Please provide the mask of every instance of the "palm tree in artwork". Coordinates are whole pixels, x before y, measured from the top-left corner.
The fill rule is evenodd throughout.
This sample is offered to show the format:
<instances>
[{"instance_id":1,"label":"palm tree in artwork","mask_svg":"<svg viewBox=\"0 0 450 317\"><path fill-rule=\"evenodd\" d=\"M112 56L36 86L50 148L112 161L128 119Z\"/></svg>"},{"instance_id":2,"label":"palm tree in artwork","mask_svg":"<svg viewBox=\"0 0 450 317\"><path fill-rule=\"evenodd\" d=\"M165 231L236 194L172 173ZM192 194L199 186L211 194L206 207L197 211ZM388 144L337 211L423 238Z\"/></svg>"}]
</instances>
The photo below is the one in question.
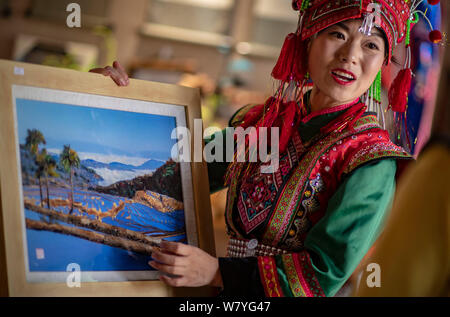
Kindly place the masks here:
<instances>
[{"instance_id":1,"label":"palm tree in artwork","mask_svg":"<svg viewBox=\"0 0 450 317\"><path fill-rule=\"evenodd\" d=\"M46 144L46 141L43 135L39 130L35 129L29 130L31 129L27 129L27 136L25 140L25 146L31 155L35 160L36 164L38 165L40 164L37 161L37 157L39 154L39 145L42 144ZM43 172L37 170L35 174L36 178L38 174L42 173Z\"/></svg>"},{"instance_id":2,"label":"palm tree in artwork","mask_svg":"<svg viewBox=\"0 0 450 317\"><path fill-rule=\"evenodd\" d=\"M35 129L29 130L31 129L27 129L27 136L25 140L25 144L27 149L29 150L32 155L33 153L36 157L39 153L39 146L42 142L42 144L46 144L46 141L43 135L39 130Z\"/></svg>"},{"instance_id":3,"label":"palm tree in artwork","mask_svg":"<svg viewBox=\"0 0 450 317\"><path fill-rule=\"evenodd\" d=\"M64 149L60 155L60 162L64 168L66 172L68 172L70 176L71 194L71 208L69 213L71 214L73 212L74 202L73 177L73 172L74 174L73 168L75 167L79 167L80 165L80 160L78 155L76 151L72 149L71 149L70 145L64 145Z\"/></svg>"},{"instance_id":4,"label":"palm tree in artwork","mask_svg":"<svg viewBox=\"0 0 450 317\"><path fill-rule=\"evenodd\" d=\"M50 204L49 187L48 176L50 176L57 177L58 175L55 170L57 165L56 161L52 156L47 153L46 149L43 149L41 152L42 157L41 155L43 169L43 173L45 177L46 186L47 190L47 206L50 210Z\"/></svg>"},{"instance_id":5,"label":"palm tree in artwork","mask_svg":"<svg viewBox=\"0 0 450 317\"><path fill-rule=\"evenodd\" d=\"M40 152L35 158L35 161L37 165L37 168L35 172L35 176L38 180L39 187L40 193L40 206L43 207L44 199L43 200L42 184L41 179L44 174L44 168L43 157Z\"/></svg>"}]
</instances>

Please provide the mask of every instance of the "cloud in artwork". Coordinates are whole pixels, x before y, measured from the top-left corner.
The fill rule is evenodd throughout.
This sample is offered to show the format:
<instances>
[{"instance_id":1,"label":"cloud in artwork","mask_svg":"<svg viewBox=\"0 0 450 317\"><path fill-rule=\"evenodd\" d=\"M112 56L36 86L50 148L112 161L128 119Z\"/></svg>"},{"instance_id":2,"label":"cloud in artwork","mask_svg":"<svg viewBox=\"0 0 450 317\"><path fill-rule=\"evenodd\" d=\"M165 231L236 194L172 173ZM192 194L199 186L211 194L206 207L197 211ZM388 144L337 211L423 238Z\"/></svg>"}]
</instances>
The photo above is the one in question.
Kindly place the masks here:
<instances>
[{"instance_id":1,"label":"cloud in artwork","mask_svg":"<svg viewBox=\"0 0 450 317\"><path fill-rule=\"evenodd\" d=\"M85 160L89 159L93 160L107 164L111 163L116 162L129 165L138 166L142 165L151 158L134 157L123 155L108 154L96 153L82 152L78 152L78 157L79 155L80 160ZM56 149L52 148L47 150L49 151L47 152L58 155L61 153L61 149Z\"/></svg>"},{"instance_id":2,"label":"cloud in artwork","mask_svg":"<svg viewBox=\"0 0 450 317\"><path fill-rule=\"evenodd\" d=\"M139 170L129 171L117 170L113 170L106 168L94 168L95 172L104 179L98 184L101 186L107 186L113 184L117 182L126 180L130 180L139 176L150 174L154 171L150 170Z\"/></svg>"}]
</instances>

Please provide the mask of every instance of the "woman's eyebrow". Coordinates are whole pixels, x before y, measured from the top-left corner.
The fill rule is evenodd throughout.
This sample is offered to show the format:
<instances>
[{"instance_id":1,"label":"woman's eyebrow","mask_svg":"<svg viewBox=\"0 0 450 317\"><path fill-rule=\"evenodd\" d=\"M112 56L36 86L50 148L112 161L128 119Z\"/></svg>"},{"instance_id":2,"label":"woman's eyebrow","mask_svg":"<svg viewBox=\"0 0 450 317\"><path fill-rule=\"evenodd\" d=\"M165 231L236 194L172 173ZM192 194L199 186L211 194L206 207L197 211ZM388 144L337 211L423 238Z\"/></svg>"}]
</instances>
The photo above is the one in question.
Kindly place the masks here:
<instances>
[{"instance_id":1,"label":"woman's eyebrow","mask_svg":"<svg viewBox=\"0 0 450 317\"><path fill-rule=\"evenodd\" d=\"M373 28L373 30L371 34L371 36L377 36L381 38L384 42L384 37L382 33L376 28ZM343 23L341 22L339 22L334 25L340 27L343 29L348 32L349 31L350 31L349 27Z\"/></svg>"},{"instance_id":2,"label":"woman's eyebrow","mask_svg":"<svg viewBox=\"0 0 450 317\"><path fill-rule=\"evenodd\" d=\"M350 30L348 26L347 26L341 22L336 23L335 25L340 27L347 31L348 31Z\"/></svg>"},{"instance_id":3,"label":"woman's eyebrow","mask_svg":"<svg viewBox=\"0 0 450 317\"><path fill-rule=\"evenodd\" d=\"M384 42L384 37L382 33L380 31L376 30L376 32L373 32L372 30L371 36L377 36L383 40Z\"/></svg>"}]
</instances>

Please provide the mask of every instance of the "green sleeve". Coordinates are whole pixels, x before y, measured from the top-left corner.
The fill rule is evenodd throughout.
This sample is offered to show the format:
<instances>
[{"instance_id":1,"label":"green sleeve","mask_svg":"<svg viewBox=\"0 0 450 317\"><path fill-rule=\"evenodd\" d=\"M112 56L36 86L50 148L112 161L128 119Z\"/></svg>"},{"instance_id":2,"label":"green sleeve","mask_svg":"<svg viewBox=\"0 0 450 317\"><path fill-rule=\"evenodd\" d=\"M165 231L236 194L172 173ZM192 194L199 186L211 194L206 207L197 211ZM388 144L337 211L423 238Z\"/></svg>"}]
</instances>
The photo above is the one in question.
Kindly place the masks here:
<instances>
[{"instance_id":1,"label":"green sleeve","mask_svg":"<svg viewBox=\"0 0 450 317\"><path fill-rule=\"evenodd\" d=\"M305 247L308 251L314 272L319 283L326 296L334 296L351 275L377 238L383 227L384 221L394 196L395 186L396 160L392 159L384 159L358 168L342 183L329 201L326 213L322 219L311 229L305 241Z\"/></svg>"}]
</instances>

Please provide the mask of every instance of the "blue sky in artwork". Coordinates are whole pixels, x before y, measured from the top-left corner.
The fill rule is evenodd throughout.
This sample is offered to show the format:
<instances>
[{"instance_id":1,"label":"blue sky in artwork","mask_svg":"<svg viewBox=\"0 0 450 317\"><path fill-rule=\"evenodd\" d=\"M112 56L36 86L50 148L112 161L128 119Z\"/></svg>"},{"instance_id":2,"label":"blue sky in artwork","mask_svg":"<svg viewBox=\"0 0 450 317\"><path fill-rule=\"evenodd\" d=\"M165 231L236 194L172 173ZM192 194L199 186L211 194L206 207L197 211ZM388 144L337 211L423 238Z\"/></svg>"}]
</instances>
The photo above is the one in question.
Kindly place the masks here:
<instances>
[{"instance_id":1,"label":"blue sky in artwork","mask_svg":"<svg viewBox=\"0 0 450 317\"><path fill-rule=\"evenodd\" d=\"M17 98L16 100L18 127L19 143L24 144L28 129L37 129L42 132L47 142L46 149L62 149L64 144L70 144L72 148L78 152L93 153L109 155L166 160L171 156L171 148L178 141L171 138L171 132L176 126L175 117L139 113L124 111L86 107Z\"/></svg>"}]
</instances>

